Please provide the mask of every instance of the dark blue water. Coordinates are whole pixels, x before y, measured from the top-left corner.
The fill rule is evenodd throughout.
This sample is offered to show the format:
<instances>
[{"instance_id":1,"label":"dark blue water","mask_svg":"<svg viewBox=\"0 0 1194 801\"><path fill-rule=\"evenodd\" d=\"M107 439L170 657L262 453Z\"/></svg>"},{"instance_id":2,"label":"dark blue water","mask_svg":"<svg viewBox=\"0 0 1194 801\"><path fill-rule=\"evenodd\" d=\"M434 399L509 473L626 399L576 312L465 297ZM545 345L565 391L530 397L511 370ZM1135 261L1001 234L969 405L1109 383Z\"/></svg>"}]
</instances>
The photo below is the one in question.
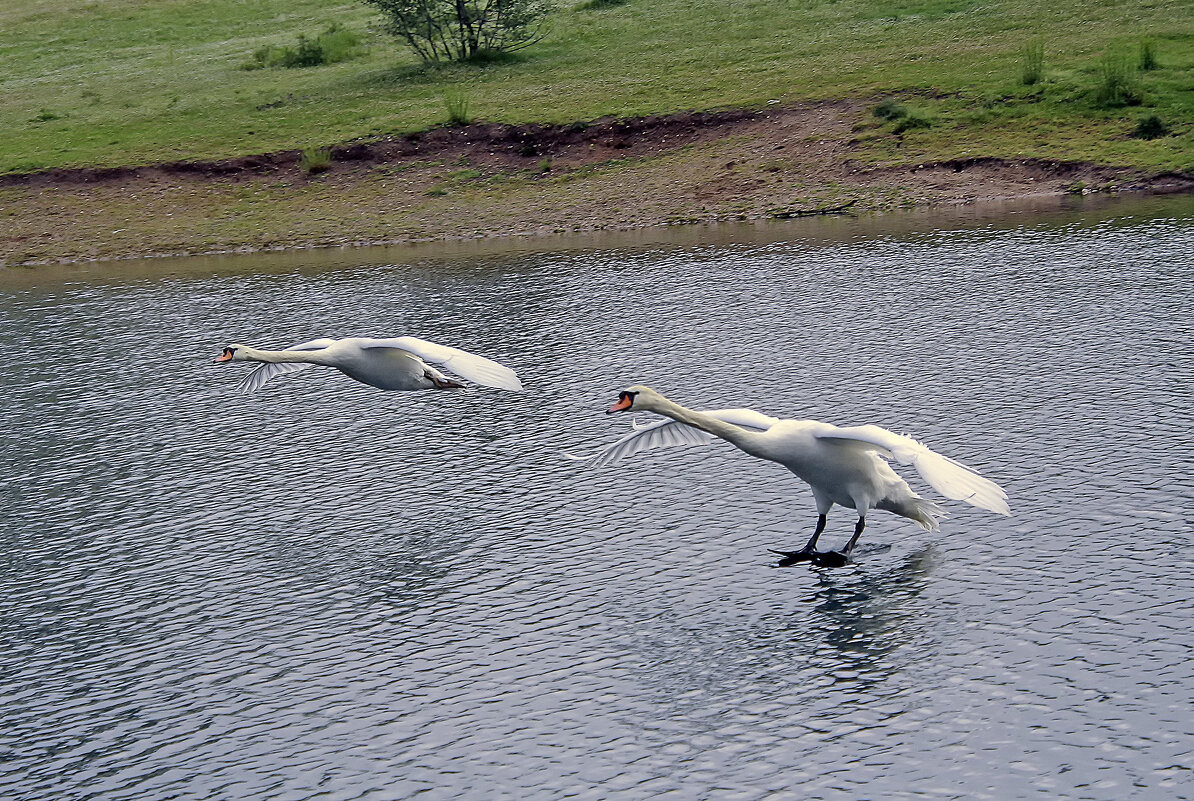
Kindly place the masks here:
<instances>
[{"instance_id":1,"label":"dark blue water","mask_svg":"<svg viewBox=\"0 0 1194 801\"><path fill-rule=\"evenodd\" d=\"M0 297L2 489L0 496L0 797L22 801L76 799L1177 799L1194 797L1194 566L1191 420L1194 415L1194 206L1189 201L899 232L841 223L774 241L726 241L396 262L361 250L359 266L328 270L273 265L268 272L15 281ZM590 451L624 433L630 421L601 414L627 384L646 383L693 407L748 406L773 415L881 425L913 434L1005 486L1015 515L1007 519L954 503L939 535L889 515L872 515L858 564L844 569L774 569L768 549L802 545L816 517L810 491L784 470L720 446L653 452L599 471L560 457L560 451ZM417 335L492 356L519 369L527 392L382 393L321 369L281 378L251 397L232 391L247 366L209 364L228 341L276 348L321 335ZM823 542L839 545L852 531L852 515L838 509Z\"/></svg>"}]
</instances>

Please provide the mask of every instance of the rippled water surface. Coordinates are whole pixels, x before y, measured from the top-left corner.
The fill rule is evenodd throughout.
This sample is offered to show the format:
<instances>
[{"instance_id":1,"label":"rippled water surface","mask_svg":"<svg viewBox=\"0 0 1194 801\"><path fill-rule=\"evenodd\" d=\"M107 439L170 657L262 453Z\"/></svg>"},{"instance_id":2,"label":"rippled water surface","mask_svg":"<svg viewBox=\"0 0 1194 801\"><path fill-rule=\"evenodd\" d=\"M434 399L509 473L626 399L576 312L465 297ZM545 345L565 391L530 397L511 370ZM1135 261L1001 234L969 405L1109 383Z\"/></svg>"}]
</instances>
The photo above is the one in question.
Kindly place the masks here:
<instances>
[{"instance_id":1,"label":"rippled water surface","mask_svg":"<svg viewBox=\"0 0 1194 801\"><path fill-rule=\"evenodd\" d=\"M3 527L0 531L0 798L49 799L1150 799L1194 798L1194 675L1191 421L1194 417L1194 203L1186 201L892 231L849 221L704 242L699 230L680 243L403 260L402 251L350 253L338 269L317 268L318 254L263 268L132 276L98 271L9 285L0 296ZM816 518L810 492L788 473L723 446L652 452L612 468L590 469L559 454L590 451L627 431L629 418L602 415L624 385L645 382L694 407L748 406L768 413L905 430L1003 484L1015 515L1005 519L954 502L939 535L875 512L857 564L843 569L776 569L767 549L800 546ZM320 369L285 378L248 397L233 392L248 367L209 362L228 341L276 348L317 336L414 334L491 355L520 369L527 392L383 393ZM836 546L851 533L852 515L838 510L823 541Z\"/></svg>"}]
</instances>

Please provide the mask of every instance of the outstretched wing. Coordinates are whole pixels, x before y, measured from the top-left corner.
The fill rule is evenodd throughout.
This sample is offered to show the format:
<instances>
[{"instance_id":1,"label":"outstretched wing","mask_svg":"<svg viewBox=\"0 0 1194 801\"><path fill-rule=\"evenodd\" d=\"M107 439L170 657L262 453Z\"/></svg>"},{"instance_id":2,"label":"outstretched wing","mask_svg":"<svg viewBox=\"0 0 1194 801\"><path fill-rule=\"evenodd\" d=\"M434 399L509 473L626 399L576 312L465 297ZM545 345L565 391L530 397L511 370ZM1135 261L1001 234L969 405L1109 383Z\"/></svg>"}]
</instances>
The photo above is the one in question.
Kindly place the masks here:
<instances>
[{"instance_id":1,"label":"outstretched wing","mask_svg":"<svg viewBox=\"0 0 1194 801\"><path fill-rule=\"evenodd\" d=\"M1011 515L1006 493L1001 487L958 462L935 452L910 437L899 435L875 425L842 428L834 427L816 435L818 439L829 440L836 439L867 443L883 454L902 464L911 464L933 488L949 499L964 501L974 506L1004 515Z\"/></svg>"},{"instance_id":2,"label":"outstretched wing","mask_svg":"<svg viewBox=\"0 0 1194 801\"><path fill-rule=\"evenodd\" d=\"M378 339L362 339L359 346L363 348L395 348L407 351L426 361L441 365L466 379L485 386L519 392L523 388L514 370L489 359L455 348L412 337L398 337Z\"/></svg>"},{"instance_id":3,"label":"outstretched wing","mask_svg":"<svg viewBox=\"0 0 1194 801\"><path fill-rule=\"evenodd\" d=\"M604 466L613 464L644 451L672 447L708 444L718 438L713 435L670 419L666 419L648 424L634 424L634 430L613 443L592 454L585 456L564 454L567 458L587 461L594 466ZM765 431L779 420L750 409L727 409L701 412L719 420L753 430Z\"/></svg>"},{"instance_id":4,"label":"outstretched wing","mask_svg":"<svg viewBox=\"0 0 1194 801\"><path fill-rule=\"evenodd\" d=\"M305 370L316 365L302 363L263 363L248 374L237 386L237 390L243 393L248 393L258 390L273 378L282 375L289 374ZM309 351L323 349L337 341L330 338L321 338L289 347L285 350Z\"/></svg>"}]
</instances>

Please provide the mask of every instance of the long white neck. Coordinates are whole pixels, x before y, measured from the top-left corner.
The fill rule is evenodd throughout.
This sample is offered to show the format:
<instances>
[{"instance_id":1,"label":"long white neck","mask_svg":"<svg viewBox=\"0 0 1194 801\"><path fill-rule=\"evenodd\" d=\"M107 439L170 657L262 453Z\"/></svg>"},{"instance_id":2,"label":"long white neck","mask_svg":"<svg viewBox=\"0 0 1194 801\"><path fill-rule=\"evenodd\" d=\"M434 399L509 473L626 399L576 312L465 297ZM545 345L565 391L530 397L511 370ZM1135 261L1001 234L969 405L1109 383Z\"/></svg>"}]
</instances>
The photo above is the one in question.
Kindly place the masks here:
<instances>
[{"instance_id":1,"label":"long white neck","mask_svg":"<svg viewBox=\"0 0 1194 801\"><path fill-rule=\"evenodd\" d=\"M752 446L758 437L758 433L718 419L698 411L687 408L660 396L652 405L651 410L677 421L701 430L727 441L744 451L751 452L755 450Z\"/></svg>"},{"instance_id":2,"label":"long white neck","mask_svg":"<svg viewBox=\"0 0 1194 801\"><path fill-rule=\"evenodd\" d=\"M285 351L263 350L242 346L239 354L240 360L257 362L278 363L306 363L320 365L328 365L329 361L321 350L309 351Z\"/></svg>"}]
</instances>

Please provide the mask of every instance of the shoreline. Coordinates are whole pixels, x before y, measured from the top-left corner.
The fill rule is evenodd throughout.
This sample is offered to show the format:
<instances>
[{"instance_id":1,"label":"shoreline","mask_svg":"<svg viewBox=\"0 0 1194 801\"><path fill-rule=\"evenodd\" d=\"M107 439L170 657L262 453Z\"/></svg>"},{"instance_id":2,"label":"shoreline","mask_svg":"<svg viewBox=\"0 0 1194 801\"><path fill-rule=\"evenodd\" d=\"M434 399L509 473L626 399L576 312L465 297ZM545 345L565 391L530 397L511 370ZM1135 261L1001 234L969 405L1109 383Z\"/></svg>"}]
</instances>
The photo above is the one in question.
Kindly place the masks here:
<instances>
[{"instance_id":1,"label":"shoreline","mask_svg":"<svg viewBox=\"0 0 1194 801\"><path fill-rule=\"evenodd\" d=\"M175 162L137 167L60 170L0 177L0 266L36 269L45 265L374 246L426 244L768 220L836 214L867 215L892 211L1090 194L1161 194L1194 192L1194 176L1182 173L1149 174L1129 167L981 156L916 164L883 163L868 156L864 139L877 127L864 101L833 101L751 110L676 114L635 119L604 119L564 126L472 124L329 148L330 168L309 174L299 168L299 150L213 162Z\"/></svg>"}]
</instances>

